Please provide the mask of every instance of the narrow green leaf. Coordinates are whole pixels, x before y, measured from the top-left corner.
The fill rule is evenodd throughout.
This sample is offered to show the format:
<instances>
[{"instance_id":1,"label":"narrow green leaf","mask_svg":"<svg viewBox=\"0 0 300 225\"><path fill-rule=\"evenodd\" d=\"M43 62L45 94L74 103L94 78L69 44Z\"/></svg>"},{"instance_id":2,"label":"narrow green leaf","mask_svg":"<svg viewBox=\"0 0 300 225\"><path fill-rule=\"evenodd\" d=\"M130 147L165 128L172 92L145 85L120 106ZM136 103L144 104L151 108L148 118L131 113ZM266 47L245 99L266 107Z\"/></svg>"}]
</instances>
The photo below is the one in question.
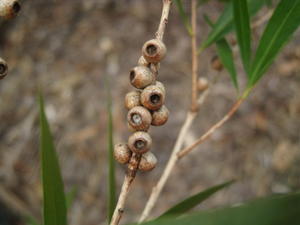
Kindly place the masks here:
<instances>
[{"instance_id":1,"label":"narrow green leaf","mask_svg":"<svg viewBox=\"0 0 300 225\"><path fill-rule=\"evenodd\" d=\"M112 105L112 101L111 97L110 84L107 76L106 78L107 98L107 114L108 118L107 125L107 134L108 140L107 138L108 156L109 169L108 176L108 200L107 204L108 212L108 220L110 223L116 204L116 196L115 167L114 152L113 154L114 149L113 136L113 124Z\"/></svg>"},{"instance_id":2,"label":"narrow green leaf","mask_svg":"<svg viewBox=\"0 0 300 225\"><path fill-rule=\"evenodd\" d=\"M68 192L66 194L66 205L67 209L70 209L75 199L77 193L77 189L76 187L72 187L72 189Z\"/></svg>"},{"instance_id":3,"label":"narrow green leaf","mask_svg":"<svg viewBox=\"0 0 300 225\"><path fill-rule=\"evenodd\" d=\"M207 15L205 12L203 16L205 21L211 28L214 28L215 25L208 15Z\"/></svg>"},{"instance_id":4,"label":"narrow green leaf","mask_svg":"<svg viewBox=\"0 0 300 225\"><path fill-rule=\"evenodd\" d=\"M44 109L44 103L41 94L39 98L40 112L40 138L41 160L42 175L44 200L43 209L43 213L44 225L67 225L67 214L65 196L63 183L58 160L56 153L51 133Z\"/></svg>"},{"instance_id":5,"label":"narrow green leaf","mask_svg":"<svg viewBox=\"0 0 300 225\"><path fill-rule=\"evenodd\" d=\"M185 27L189 34L190 35L192 35L193 32L192 29L189 18L188 17L185 11L181 0L175 0L175 3L178 9L180 16Z\"/></svg>"},{"instance_id":6,"label":"narrow green leaf","mask_svg":"<svg viewBox=\"0 0 300 225\"><path fill-rule=\"evenodd\" d=\"M226 5L226 6L221 15L218 19L214 27L210 33L209 34L207 38L202 44L200 48L200 49L204 49L208 47L212 44L224 37L228 33L233 30L234 26L233 25L233 11L232 2L231 2ZM248 0L249 8L249 13L252 17L253 16L260 10L265 3L263 0Z\"/></svg>"},{"instance_id":7,"label":"narrow green leaf","mask_svg":"<svg viewBox=\"0 0 300 225\"><path fill-rule=\"evenodd\" d=\"M40 225L40 223L38 223L36 219L33 217L29 216L25 218L26 224L29 225Z\"/></svg>"},{"instance_id":8,"label":"narrow green leaf","mask_svg":"<svg viewBox=\"0 0 300 225\"><path fill-rule=\"evenodd\" d=\"M259 43L252 67L251 74L251 79L248 86L254 86L267 70L273 62L275 58L282 48L289 40L300 25L300 0L281 0L281 1L276 8L272 16L265 29L261 39Z\"/></svg>"},{"instance_id":9,"label":"narrow green leaf","mask_svg":"<svg viewBox=\"0 0 300 225\"><path fill-rule=\"evenodd\" d=\"M198 205L205 200L217 192L231 185L234 181L230 181L216 186L214 186L201 192L190 197L182 201L171 208L161 215L158 219L161 218L165 217L178 216L188 211Z\"/></svg>"},{"instance_id":10,"label":"narrow green leaf","mask_svg":"<svg viewBox=\"0 0 300 225\"><path fill-rule=\"evenodd\" d=\"M198 7L210 1L211 0L198 0L197 3L197 7Z\"/></svg>"},{"instance_id":11,"label":"narrow green leaf","mask_svg":"<svg viewBox=\"0 0 300 225\"><path fill-rule=\"evenodd\" d=\"M216 42L217 49L217 53L220 58L221 61L224 66L228 71L231 77L233 83L236 89L237 88L238 90L238 86L237 75L234 62L234 58L232 50L230 46L225 38L222 39Z\"/></svg>"},{"instance_id":12,"label":"narrow green leaf","mask_svg":"<svg viewBox=\"0 0 300 225\"><path fill-rule=\"evenodd\" d=\"M249 74L250 67L251 53L251 33L249 16L248 5L247 0L233 0L234 18L234 20L236 32L239 48L240 48L241 56L245 71Z\"/></svg>"},{"instance_id":13,"label":"narrow green leaf","mask_svg":"<svg viewBox=\"0 0 300 225\"><path fill-rule=\"evenodd\" d=\"M224 66L228 71L231 77L233 83L236 88L238 89L237 75L234 63L234 59L232 50L230 46L225 38L223 38L216 42L217 52L218 55L221 61ZM214 27L214 24L206 14L204 14L204 18L207 23L212 27Z\"/></svg>"},{"instance_id":14,"label":"narrow green leaf","mask_svg":"<svg viewBox=\"0 0 300 225\"><path fill-rule=\"evenodd\" d=\"M181 217L161 219L143 223L145 225L193 225L197 224L198 225L300 225L300 219L299 213L300 209L300 193L298 193L275 196L252 201L235 207L229 207L221 209L204 211L195 213Z\"/></svg>"}]
</instances>

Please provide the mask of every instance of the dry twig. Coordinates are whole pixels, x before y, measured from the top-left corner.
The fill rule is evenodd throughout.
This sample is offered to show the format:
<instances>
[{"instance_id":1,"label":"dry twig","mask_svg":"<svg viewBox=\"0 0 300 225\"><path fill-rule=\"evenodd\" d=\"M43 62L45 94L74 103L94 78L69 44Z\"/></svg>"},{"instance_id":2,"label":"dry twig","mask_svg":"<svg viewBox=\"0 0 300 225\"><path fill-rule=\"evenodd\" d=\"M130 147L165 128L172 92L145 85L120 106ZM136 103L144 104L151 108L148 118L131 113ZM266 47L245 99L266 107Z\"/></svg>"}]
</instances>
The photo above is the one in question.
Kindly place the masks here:
<instances>
[{"instance_id":1,"label":"dry twig","mask_svg":"<svg viewBox=\"0 0 300 225\"><path fill-rule=\"evenodd\" d=\"M199 65L198 67L197 47L198 49L197 40L197 2L196 0L192 0L191 9L191 14L192 32L191 36L192 50L192 96L191 111L193 112L197 112L198 110L198 104L197 100L198 92L197 87L198 69Z\"/></svg>"}]
</instances>

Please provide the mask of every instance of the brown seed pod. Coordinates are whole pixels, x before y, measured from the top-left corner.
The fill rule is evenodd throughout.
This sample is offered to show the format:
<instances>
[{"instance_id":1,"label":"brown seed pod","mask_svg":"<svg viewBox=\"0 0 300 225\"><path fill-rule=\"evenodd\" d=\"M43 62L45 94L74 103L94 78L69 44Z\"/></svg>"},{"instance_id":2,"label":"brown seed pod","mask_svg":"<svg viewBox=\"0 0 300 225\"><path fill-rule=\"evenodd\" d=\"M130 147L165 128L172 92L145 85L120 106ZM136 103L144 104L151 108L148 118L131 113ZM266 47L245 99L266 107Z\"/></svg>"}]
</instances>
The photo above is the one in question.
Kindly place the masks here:
<instances>
[{"instance_id":1,"label":"brown seed pod","mask_svg":"<svg viewBox=\"0 0 300 225\"><path fill-rule=\"evenodd\" d=\"M121 144L116 144L114 148L114 156L117 161L122 164L124 164L128 163L131 157L132 153L129 148L128 145L124 143L119 143Z\"/></svg>"},{"instance_id":2,"label":"brown seed pod","mask_svg":"<svg viewBox=\"0 0 300 225\"><path fill-rule=\"evenodd\" d=\"M142 66L136 66L138 67L134 67L130 72L130 81L133 86L139 89L142 89L151 84L155 81L155 76L148 67Z\"/></svg>"},{"instance_id":3,"label":"brown seed pod","mask_svg":"<svg viewBox=\"0 0 300 225\"><path fill-rule=\"evenodd\" d=\"M168 119L169 115L169 111L165 105L164 105L158 110L153 112L152 115L152 122L151 124L155 126L160 126L166 123Z\"/></svg>"},{"instance_id":4,"label":"brown seed pod","mask_svg":"<svg viewBox=\"0 0 300 225\"><path fill-rule=\"evenodd\" d=\"M152 139L148 133L141 131L139 131L134 133L129 137L128 141L128 145L130 149L134 152L138 154L142 154L148 151L151 147L152 143Z\"/></svg>"},{"instance_id":5,"label":"brown seed pod","mask_svg":"<svg viewBox=\"0 0 300 225\"><path fill-rule=\"evenodd\" d=\"M144 171L150 171L155 168L155 167L157 164L157 159L154 154L150 152L145 152L147 153L143 154L139 165L139 170Z\"/></svg>"},{"instance_id":6,"label":"brown seed pod","mask_svg":"<svg viewBox=\"0 0 300 225\"><path fill-rule=\"evenodd\" d=\"M199 92L201 92L207 89L209 85L208 80L205 78L199 78L197 84L197 88Z\"/></svg>"},{"instance_id":7,"label":"brown seed pod","mask_svg":"<svg viewBox=\"0 0 300 225\"><path fill-rule=\"evenodd\" d=\"M151 113L145 108L141 106L136 106L129 111L127 117L128 122L131 127L138 131L147 131L149 128L151 124L152 118Z\"/></svg>"},{"instance_id":8,"label":"brown seed pod","mask_svg":"<svg viewBox=\"0 0 300 225\"><path fill-rule=\"evenodd\" d=\"M8 66L6 62L1 57L0 59L0 79L3 79L7 74L8 70Z\"/></svg>"},{"instance_id":9,"label":"brown seed pod","mask_svg":"<svg viewBox=\"0 0 300 225\"><path fill-rule=\"evenodd\" d=\"M150 63L143 57L145 56L141 56L138 61L138 65L140 66L144 66L149 67L150 65Z\"/></svg>"},{"instance_id":10,"label":"brown seed pod","mask_svg":"<svg viewBox=\"0 0 300 225\"><path fill-rule=\"evenodd\" d=\"M10 19L17 15L17 13L21 10L21 6L19 2L16 0L0 0L0 17L2 17L6 19Z\"/></svg>"},{"instance_id":11,"label":"brown seed pod","mask_svg":"<svg viewBox=\"0 0 300 225\"><path fill-rule=\"evenodd\" d=\"M127 93L125 97L125 107L129 110L133 108L134 107L139 106L141 105L140 100L140 96L141 92L139 91L132 91L128 93Z\"/></svg>"},{"instance_id":12,"label":"brown seed pod","mask_svg":"<svg viewBox=\"0 0 300 225\"><path fill-rule=\"evenodd\" d=\"M161 88L161 89L165 94L166 92L166 91L165 87L162 82L158 81L156 81L155 84L157 87Z\"/></svg>"},{"instance_id":13,"label":"brown seed pod","mask_svg":"<svg viewBox=\"0 0 300 225\"><path fill-rule=\"evenodd\" d=\"M157 110L164 104L165 98L165 93L162 88L156 85L150 85L143 90L141 94L141 104L150 110Z\"/></svg>"},{"instance_id":14,"label":"brown seed pod","mask_svg":"<svg viewBox=\"0 0 300 225\"><path fill-rule=\"evenodd\" d=\"M214 70L221 71L223 70L223 65L218 56L214 56L211 61L211 65Z\"/></svg>"},{"instance_id":15,"label":"brown seed pod","mask_svg":"<svg viewBox=\"0 0 300 225\"><path fill-rule=\"evenodd\" d=\"M143 45L142 52L143 55L146 60L151 63L157 63L159 62L165 57L166 53L166 48L165 44L161 41L157 39L153 39L148 41Z\"/></svg>"}]
</instances>

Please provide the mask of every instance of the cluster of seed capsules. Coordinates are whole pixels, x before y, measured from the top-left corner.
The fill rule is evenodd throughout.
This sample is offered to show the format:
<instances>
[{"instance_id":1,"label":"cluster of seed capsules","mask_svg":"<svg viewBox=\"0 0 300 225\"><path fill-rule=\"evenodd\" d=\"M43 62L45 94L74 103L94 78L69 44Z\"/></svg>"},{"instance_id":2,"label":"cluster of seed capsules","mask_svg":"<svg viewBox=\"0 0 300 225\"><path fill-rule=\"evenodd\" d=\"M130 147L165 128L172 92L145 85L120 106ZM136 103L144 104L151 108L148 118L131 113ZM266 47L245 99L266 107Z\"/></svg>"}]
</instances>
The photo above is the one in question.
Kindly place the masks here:
<instances>
[{"instance_id":1,"label":"cluster of seed capsules","mask_svg":"<svg viewBox=\"0 0 300 225\"><path fill-rule=\"evenodd\" d=\"M123 143L115 145L114 154L115 158L119 163L124 164L130 163L130 160L133 154L140 155L141 159L139 164L138 169L142 171L150 171L156 166L157 160L154 154L150 152L152 143L152 139L148 132L151 125L156 126L164 125L167 121L169 116L169 111L164 104L165 100L166 92L164 85L157 80L158 70L160 61L166 56L166 48L163 42L157 39L153 39L148 41L143 45L142 54L138 62L138 66L134 67L130 72L130 83L137 89L126 94L125 99L125 106L128 110L127 119L129 129L133 131L128 140L127 144Z\"/></svg>"},{"instance_id":2,"label":"cluster of seed capsules","mask_svg":"<svg viewBox=\"0 0 300 225\"><path fill-rule=\"evenodd\" d=\"M6 19L10 19L16 16L19 11L20 11L21 7L19 2L15 0L0 0L0 17ZM7 76L8 70L8 66L5 60L0 57L0 80Z\"/></svg>"}]
</instances>

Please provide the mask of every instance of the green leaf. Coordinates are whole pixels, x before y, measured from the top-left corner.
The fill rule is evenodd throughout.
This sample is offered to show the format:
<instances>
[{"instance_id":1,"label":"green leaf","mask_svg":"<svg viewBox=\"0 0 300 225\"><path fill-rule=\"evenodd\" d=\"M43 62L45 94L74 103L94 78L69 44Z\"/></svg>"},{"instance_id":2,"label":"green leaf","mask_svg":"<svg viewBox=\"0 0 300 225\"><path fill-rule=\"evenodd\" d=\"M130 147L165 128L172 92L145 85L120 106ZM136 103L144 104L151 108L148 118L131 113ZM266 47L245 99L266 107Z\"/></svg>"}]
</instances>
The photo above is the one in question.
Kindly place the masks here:
<instances>
[{"instance_id":1,"label":"green leaf","mask_svg":"<svg viewBox=\"0 0 300 225\"><path fill-rule=\"evenodd\" d=\"M176 216L180 215L188 211L198 205L205 200L217 192L231 185L234 181L230 181L216 186L214 186L188 198L182 201L171 208L161 215L159 218L165 217Z\"/></svg>"},{"instance_id":2,"label":"green leaf","mask_svg":"<svg viewBox=\"0 0 300 225\"><path fill-rule=\"evenodd\" d=\"M230 46L225 38L223 38L216 42L217 52L218 55L221 61L224 66L228 71L230 75L233 82L234 86L238 89L237 75L234 63L234 59L232 50ZM207 23L212 27L214 27L214 24L206 14L204 14L204 18Z\"/></svg>"},{"instance_id":3,"label":"green leaf","mask_svg":"<svg viewBox=\"0 0 300 225\"><path fill-rule=\"evenodd\" d=\"M189 18L188 17L185 11L181 0L175 0L175 3L178 9L180 16L185 27L189 34L190 35L192 35L193 32L192 29Z\"/></svg>"},{"instance_id":4,"label":"green leaf","mask_svg":"<svg viewBox=\"0 0 300 225\"><path fill-rule=\"evenodd\" d=\"M38 223L38 222L35 218L31 216L27 216L25 219L27 225L40 225L40 223Z\"/></svg>"},{"instance_id":5,"label":"green leaf","mask_svg":"<svg viewBox=\"0 0 300 225\"><path fill-rule=\"evenodd\" d=\"M112 104L110 88L110 84L107 77L106 78L107 98L107 114L108 118L107 125L107 133L108 141L107 139L108 155L109 168L108 175L108 200L107 204L108 212L108 220L110 223L116 204L116 194L115 173L115 163L114 156L113 129L113 121L112 108Z\"/></svg>"},{"instance_id":6,"label":"green leaf","mask_svg":"<svg viewBox=\"0 0 300 225\"><path fill-rule=\"evenodd\" d=\"M285 44L287 43L299 26L300 22L300 0L281 0L281 1L276 8L272 16L265 29L261 39L259 43L258 47L253 63L251 73L251 79L248 86L254 86L258 80L260 80L263 75L267 70L273 62L275 58Z\"/></svg>"},{"instance_id":7,"label":"green leaf","mask_svg":"<svg viewBox=\"0 0 300 225\"><path fill-rule=\"evenodd\" d=\"M229 207L221 209L204 211L176 218L168 218L142 223L145 225L193 225L300 225L300 219L299 213L300 209L300 193L298 193L275 196L261 199L249 202L248 203L233 207Z\"/></svg>"},{"instance_id":8,"label":"green leaf","mask_svg":"<svg viewBox=\"0 0 300 225\"><path fill-rule=\"evenodd\" d=\"M233 83L236 89L237 88L238 90L238 86L237 75L234 62L234 58L232 50L230 46L225 38L222 39L216 42L217 49L217 53L221 61L224 66L228 71L231 77Z\"/></svg>"},{"instance_id":9,"label":"green leaf","mask_svg":"<svg viewBox=\"0 0 300 225\"><path fill-rule=\"evenodd\" d=\"M72 189L68 192L66 194L66 205L67 209L70 209L75 199L77 193L77 189L76 187L72 187Z\"/></svg>"},{"instance_id":10,"label":"green leaf","mask_svg":"<svg viewBox=\"0 0 300 225\"><path fill-rule=\"evenodd\" d=\"M247 0L233 0L234 18L234 20L236 32L239 48L240 48L241 56L245 71L249 74L250 67L251 53L251 33L249 16L248 5Z\"/></svg>"},{"instance_id":11,"label":"green leaf","mask_svg":"<svg viewBox=\"0 0 300 225\"><path fill-rule=\"evenodd\" d=\"M41 160L42 175L44 200L43 209L43 213L44 225L67 225L67 214L65 196L63 183L58 160L55 150L53 140L45 113L44 108L44 103L41 94L39 98L40 112L40 138Z\"/></svg>"},{"instance_id":12,"label":"green leaf","mask_svg":"<svg viewBox=\"0 0 300 225\"><path fill-rule=\"evenodd\" d=\"M203 43L200 48L200 49L204 49L208 47L212 44L224 37L228 33L233 30L234 26L233 25L233 11L232 2L231 2L226 5L226 6L221 15L218 19L214 27L210 33L209 34L207 38ZM263 0L248 0L249 11L249 15L254 16L265 3Z\"/></svg>"},{"instance_id":13,"label":"green leaf","mask_svg":"<svg viewBox=\"0 0 300 225\"><path fill-rule=\"evenodd\" d=\"M197 3L197 7L198 7L210 1L211 0L198 0Z\"/></svg>"}]
</instances>

